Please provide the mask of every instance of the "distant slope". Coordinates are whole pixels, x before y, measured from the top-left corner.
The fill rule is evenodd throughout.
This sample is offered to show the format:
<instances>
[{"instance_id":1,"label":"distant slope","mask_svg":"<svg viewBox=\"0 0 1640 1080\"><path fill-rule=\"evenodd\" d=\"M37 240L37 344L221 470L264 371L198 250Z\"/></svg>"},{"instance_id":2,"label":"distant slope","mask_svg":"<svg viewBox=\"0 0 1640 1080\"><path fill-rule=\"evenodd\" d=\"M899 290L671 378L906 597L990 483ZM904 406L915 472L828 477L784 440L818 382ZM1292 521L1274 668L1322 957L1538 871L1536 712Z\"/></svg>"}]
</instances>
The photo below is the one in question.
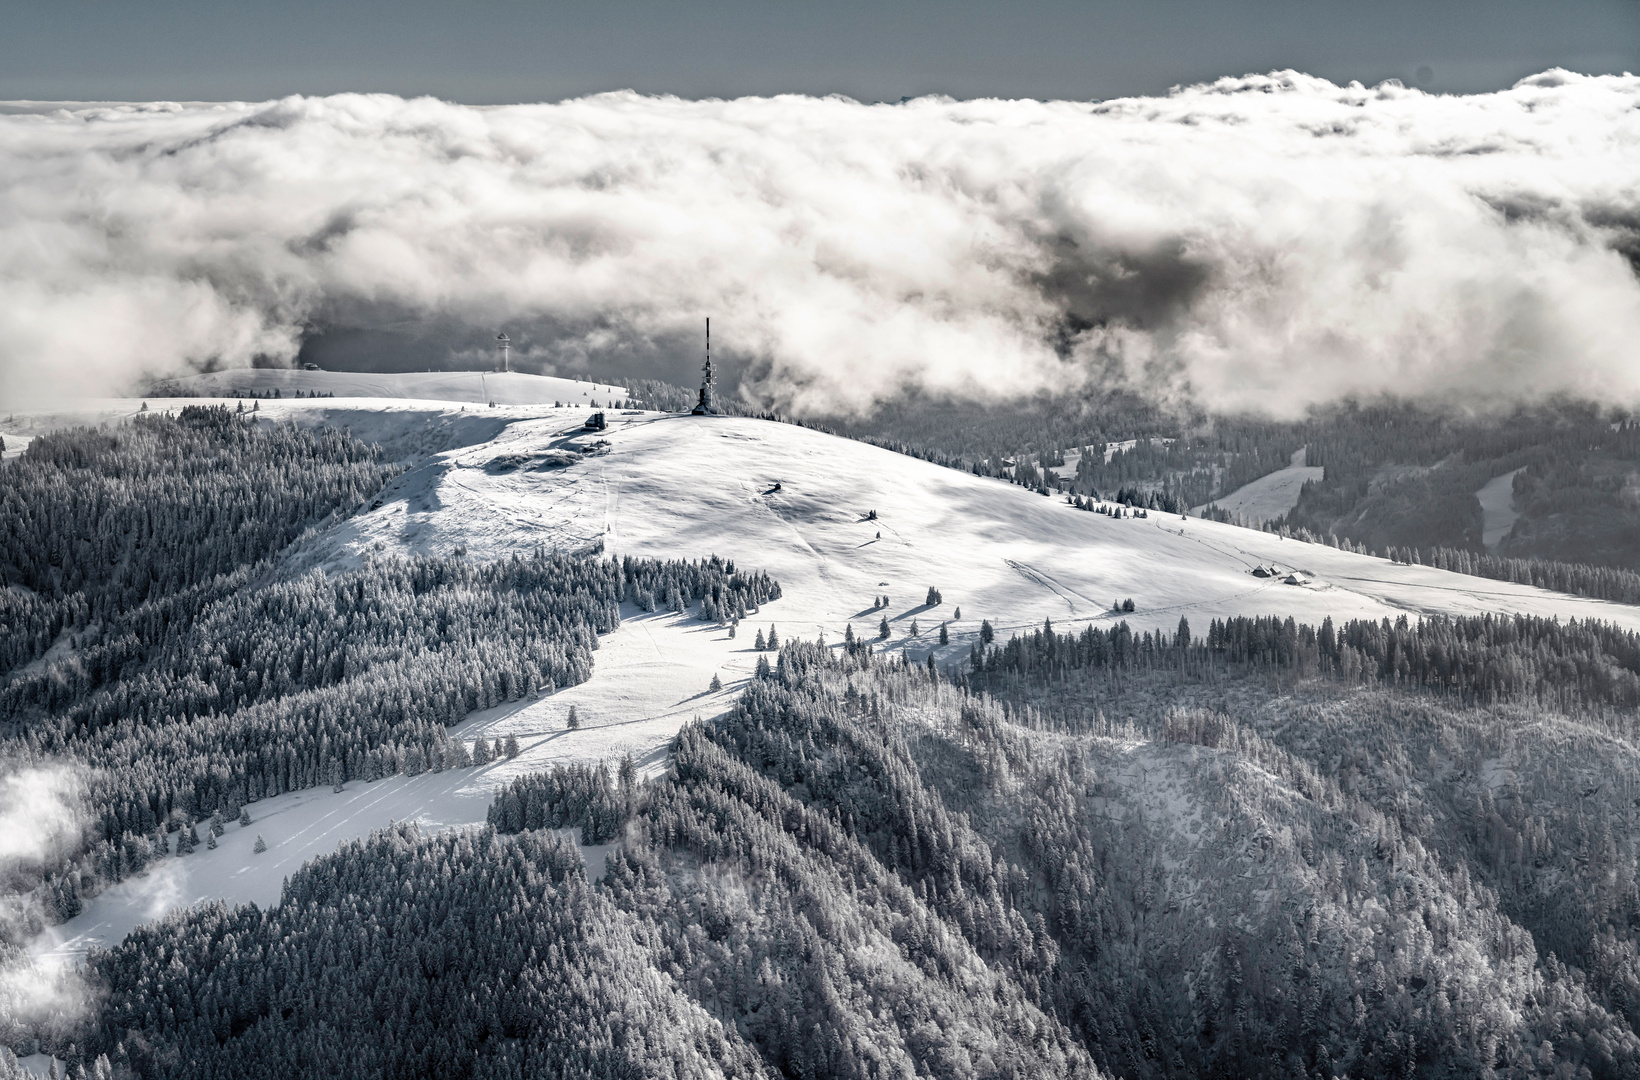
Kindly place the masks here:
<instances>
[{"instance_id":1,"label":"distant slope","mask_svg":"<svg viewBox=\"0 0 1640 1080\"><path fill-rule=\"evenodd\" d=\"M514 372L426 372L382 373L315 371L292 369L232 369L172 380L168 384L204 396L239 397L280 391L282 395L315 392L336 397L401 398L510 405L565 404L588 405L594 400L607 407L614 398L626 398L627 388L611 384Z\"/></svg>"},{"instance_id":2,"label":"distant slope","mask_svg":"<svg viewBox=\"0 0 1640 1080\"><path fill-rule=\"evenodd\" d=\"M1324 468L1305 466L1307 448L1301 448L1293 453L1289 466L1259 478L1216 500L1211 504L1253 523L1271 521L1285 514L1296 506L1305 483L1324 479ZM1197 514L1207 508L1205 504L1192 509Z\"/></svg>"},{"instance_id":3,"label":"distant slope","mask_svg":"<svg viewBox=\"0 0 1640 1080\"><path fill-rule=\"evenodd\" d=\"M1520 515L1513 505L1513 482L1516 475L1525 469L1521 467L1493 478L1477 492L1484 516L1483 542L1488 550L1495 549L1499 543L1509 532Z\"/></svg>"}]
</instances>

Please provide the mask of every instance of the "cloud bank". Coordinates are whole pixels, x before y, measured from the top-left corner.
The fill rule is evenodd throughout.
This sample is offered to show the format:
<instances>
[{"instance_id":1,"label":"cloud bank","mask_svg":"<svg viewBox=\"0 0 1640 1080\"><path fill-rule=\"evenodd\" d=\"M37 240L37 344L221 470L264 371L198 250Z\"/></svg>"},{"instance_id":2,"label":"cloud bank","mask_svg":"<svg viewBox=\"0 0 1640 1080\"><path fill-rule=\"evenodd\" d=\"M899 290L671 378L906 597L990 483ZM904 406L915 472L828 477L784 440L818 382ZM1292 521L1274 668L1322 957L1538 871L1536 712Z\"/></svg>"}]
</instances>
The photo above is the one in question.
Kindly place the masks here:
<instances>
[{"instance_id":1,"label":"cloud bank","mask_svg":"<svg viewBox=\"0 0 1640 1080\"><path fill-rule=\"evenodd\" d=\"M1097 382L1222 408L1294 413L1315 402L1385 391L1486 405L1562 393L1640 405L1640 77L1583 77L1555 70L1494 94L1440 97L1396 85L1343 87L1289 71L1102 103L921 99L890 106L800 96L700 102L619 93L547 105L482 108L385 96L294 98L263 104L24 107L0 115L0 402L47 388L103 392L138 375L296 357L304 339L322 327L434 325L466 331L474 343L506 327L536 364L562 371L591 363L636 375L640 359L689 378L702 316L713 315L719 343L747 367L745 392L793 411L858 411L904 387L998 397Z\"/></svg>"}]
</instances>

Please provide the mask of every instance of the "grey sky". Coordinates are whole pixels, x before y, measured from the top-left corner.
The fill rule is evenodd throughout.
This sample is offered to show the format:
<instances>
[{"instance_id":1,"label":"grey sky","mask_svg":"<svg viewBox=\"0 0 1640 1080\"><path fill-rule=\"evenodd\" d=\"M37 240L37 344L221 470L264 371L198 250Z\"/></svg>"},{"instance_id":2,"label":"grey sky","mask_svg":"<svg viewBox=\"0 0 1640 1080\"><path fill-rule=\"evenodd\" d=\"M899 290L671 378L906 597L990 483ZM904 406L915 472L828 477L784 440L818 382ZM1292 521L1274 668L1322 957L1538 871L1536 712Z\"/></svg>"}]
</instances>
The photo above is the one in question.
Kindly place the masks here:
<instances>
[{"instance_id":1,"label":"grey sky","mask_svg":"<svg viewBox=\"0 0 1640 1080\"><path fill-rule=\"evenodd\" d=\"M577 5L491 0L460 4L293 0L278 2L58 2L9 4L0 41L0 98L66 100L257 100L289 94L357 90L432 95L472 104L549 100L620 88L702 97L796 92L841 93L866 101L921 95L1093 98L1160 92L1177 83L1290 67L1338 81L1396 78L1437 91L1494 89L1554 65L1594 74L1640 70L1640 0L1519 0L1347 3L1334 0L1025 2L773 3L715 0L686 4L629 0Z\"/></svg>"}]
</instances>

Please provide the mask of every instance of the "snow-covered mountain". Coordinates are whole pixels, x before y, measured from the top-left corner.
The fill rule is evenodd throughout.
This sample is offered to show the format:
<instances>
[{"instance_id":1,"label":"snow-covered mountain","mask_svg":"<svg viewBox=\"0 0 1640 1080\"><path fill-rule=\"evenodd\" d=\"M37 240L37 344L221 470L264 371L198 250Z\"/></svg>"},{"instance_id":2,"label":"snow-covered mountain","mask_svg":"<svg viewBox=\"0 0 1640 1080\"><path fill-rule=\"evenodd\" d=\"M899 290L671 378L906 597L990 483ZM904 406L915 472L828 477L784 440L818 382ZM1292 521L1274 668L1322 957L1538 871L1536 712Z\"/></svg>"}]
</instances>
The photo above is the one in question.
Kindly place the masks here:
<instances>
[{"instance_id":1,"label":"snow-covered mountain","mask_svg":"<svg viewBox=\"0 0 1640 1080\"><path fill-rule=\"evenodd\" d=\"M905 651L917 662L961 663L986 619L1000 637L1050 621L1061 631L1126 620L1137 629L1173 630L1184 617L1199 635L1213 617L1288 614L1303 622L1517 612L1565 618L1597 618L1640 630L1640 610L1360 555L1218 523L1153 513L1144 518L1092 514L999 480L978 477L802 427L750 419L610 411L607 431L588 430L586 409L535 404L464 407L453 383L437 383L439 401L409 400L448 376L342 376L325 372L258 372L257 379L277 378L286 396L258 403L263 421L334 425L381 444L410 467L367 510L295 546L287 572L342 568L379 555L415 553L494 559L543 547L670 559L720 555L778 578L784 597L748 617L737 636L692 614L626 612L621 628L603 638L590 681L471 716L453 733L462 738L517 736L521 756L478 768L297 791L253 804L253 828L230 827L219 846L110 888L40 940L35 952L63 957L115 942L142 921L208 898L275 903L283 878L307 860L398 819L447 826L483 821L497 784L555 762L604 760L630 753L646 771L662 767L667 744L683 723L723 711L754 668L753 634L775 626L781 638L841 640L847 629L875 641L884 618L891 629L879 648ZM370 386L342 380L383 379L400 397L343 398ZM232 372L200 377L199 386L244 391ZM624 393L608 384L574 384L587 395ZM200 399L148 400L150 410L174 408ZM290 392L334 390L336 399L291 398ZM100 414L131 413L138 402L109 403ZM253 836L264 836L271 850L253 857ZM573 705L582 727L570 731L564 720ZM930 586L941 590L942 604L925 605ZM1111 609L1131 597L1131 614ZM724 689L707 689L715 672Z\"/></svg>"},{"instance_id":2,"label":"snow-covered mountain","mask_svg":"<svg viewBox=\"0 0 1640 1080\"><path fill-rule=\"evenodd\" d=\"M603 382L514 372L446 371L388 373L282 369L229 369L174 380L169 384L182 392L204 396L245 397L270 394L277 389L281 394L314 393L342 398L399 398L513 405L547 404L560 401L567 405L611 404L611 398L625 398L626 387Z\"/></svg>"}]
</instances>

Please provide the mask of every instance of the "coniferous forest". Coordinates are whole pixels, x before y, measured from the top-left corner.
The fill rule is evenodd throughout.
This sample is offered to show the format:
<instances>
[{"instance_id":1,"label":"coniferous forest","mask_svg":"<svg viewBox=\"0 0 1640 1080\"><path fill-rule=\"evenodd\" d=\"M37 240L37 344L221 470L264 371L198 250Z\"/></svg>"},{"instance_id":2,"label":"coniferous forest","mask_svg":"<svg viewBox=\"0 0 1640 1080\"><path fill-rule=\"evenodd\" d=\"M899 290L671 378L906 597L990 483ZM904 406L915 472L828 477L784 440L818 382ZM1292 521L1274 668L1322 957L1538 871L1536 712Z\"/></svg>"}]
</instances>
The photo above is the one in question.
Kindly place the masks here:
<instances>
[{"instance_id":1,"label":"coniferous forest","mask_svg":"<svg viewBox=\"0 0 1640 1080\"><path fill-rule=\"evenodd\" d=\"M1203 1077L1627 1077L1640 1073L1639 636L1600 623L1483 616L1347 622L1235 617L1158 633L1119 623L984 639L951 665L851 636L831 647L786 636L724 716L684 727L661 774L644 782L629 759L523 775L498 792L485 826L432 834L396 825L314 861L287 879L277 907L206 905L173 915L86 961L86 1010L40 1023L9 1013L0 1043L58 1054L75 1077ZM371 560L326 572L296 570L292 544L367 504L397 468L343 433L276 425L220 409L191 408L113 428L46 435L0 467L0 530L8 537L0 637L0 751L13 766L68 760L81 766L84 829L9 870L1 963L16 963L30 933L78 913L85 900L278 792L470 765L470 751L446 730L469 712L585 680L623 604L731 621L780 593L768 576L718 559L668 563L557 551L477 565L463 557ZM1621 588L1620 577L1589 567L1587 587Z\"/></svg>"},{"instance_id":2,"label":"coniferous forest","mask_svg":"<svg viewBox=\"0 0 1640 1080\"><path fill-rule=\"evenodd\" d=\"M455 838L391 831L303 870L274 911L212 909L170 921L96 961L110 998L85 1047L143 1075L344 1072L351 1075L1190 1076L1631 1076L1640 1065L1634 806L1640 791L1640 753L1593 711L1528 709L1531 689L1501 690L1487 709L1438 693L1300 676L1300 653L1247 650L1248 626L1203 643L1156 642L1102 665L1032 670L1000 657L1043 653L1046 634L1001 645L985 678L796 641L723 719L684 729L665 777L638 785L627 768L565 769L519 781L498 797L489 829ZM561 845L566 827L590 842L620 836L594 884Z\"/></svg>"}]
</instances>

